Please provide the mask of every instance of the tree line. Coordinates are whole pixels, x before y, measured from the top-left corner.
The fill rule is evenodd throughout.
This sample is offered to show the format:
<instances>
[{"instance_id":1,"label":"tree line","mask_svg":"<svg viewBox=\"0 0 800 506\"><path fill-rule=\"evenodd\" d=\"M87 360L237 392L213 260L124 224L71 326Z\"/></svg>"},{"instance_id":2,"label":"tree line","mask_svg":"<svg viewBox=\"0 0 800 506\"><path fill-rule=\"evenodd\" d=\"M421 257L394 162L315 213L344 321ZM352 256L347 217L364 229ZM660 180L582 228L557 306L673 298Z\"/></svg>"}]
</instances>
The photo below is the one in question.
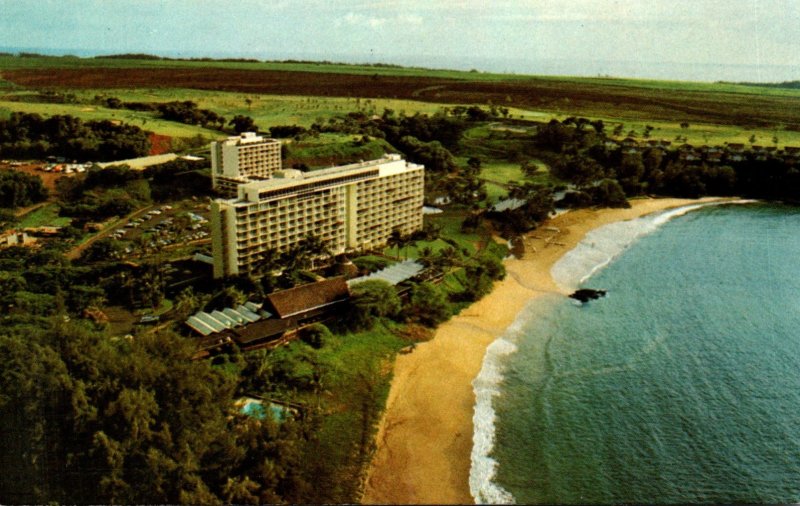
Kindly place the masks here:
<instances>
[{"instance_id":1,"label":"tree line","mask_svg":"<svg viewBox=\"0 0 800 506\"><path fill-rule=\"evenodd\" d=\"M225 126L229 126L234 133L241 133L247 131L258 132L258 127L251 117L243 115L236 115L229 121L223 116L211 110L200 108L196 102L189 101L151 102L127 102L115 97L107 97L99 95L95 97L95 102L111 109L126 109L136 111L153 112L158 114L163 119L190 125L196 125L205 128L214 128L221 131L226 131Z\"/></svg>"},{"instance_id":2,"label":"tree line","mask_svg":"<svg viewBox=\"0 0 800 506\"><path fill-rule=\"evenodd\" d=\"M104 219L113 216L123 216L154 201L159 202L209 194L211 190L209 176L203 171L208 165L207 161L174 160L170 162L149 167L144 170L132 170L127 165L109 166L105 168L93 167L83 175L57 180L59 197L60 215L74 218L78 222Z\"/></svg>"},{"instance_id":3,"label":"tree line","mask_svg":"<svg viewBox=\"0 0 800 506\"><path fill-rule=\"evenodd\" d=\"M40 177L16 171L0 171L0 207L14 209L18 207L25 207L44 200L48 197L48 190L43 184Z\"/></svg>"},{"instance_id":4,"label":"tree line","mask_svg":"<svg viewBox=\"0 0 800 506\"><path fill-rule=\"evenodd\" d=\"M0 155L11 158L44 158L51 155L80 160L102 161L128 159L147 155L151 147L147 132L133 125L117 124L107 120L93 121L84 121L69 115L55 115L47 118L34 114L14 112L8 119L0 119Z\"/></svg>"},{"instance_id":5,"label":"tree line","mask_svg":"<svg viewBox=\"0 0 800 506\"><path fill-rule=\"evenodd\" d=\"M618 202L621 196L630 197L647 194L694 198L710 195L719 196L742 196L767 199L796 201L800 185L799 160L772 158L759 159L755 153L747 153L739 159L729 158L715 164L701 159L692 160L681 157L681 150L656 147L633 149L609 143L603 128L595 122L580 118L569 118L561 122L554 120L540 127L535 139L538 146L550 154L553 175L576 186L568 201L571 205L581 206L602 204L610 196L613 203Z\"/></svg>"}]
</instances>

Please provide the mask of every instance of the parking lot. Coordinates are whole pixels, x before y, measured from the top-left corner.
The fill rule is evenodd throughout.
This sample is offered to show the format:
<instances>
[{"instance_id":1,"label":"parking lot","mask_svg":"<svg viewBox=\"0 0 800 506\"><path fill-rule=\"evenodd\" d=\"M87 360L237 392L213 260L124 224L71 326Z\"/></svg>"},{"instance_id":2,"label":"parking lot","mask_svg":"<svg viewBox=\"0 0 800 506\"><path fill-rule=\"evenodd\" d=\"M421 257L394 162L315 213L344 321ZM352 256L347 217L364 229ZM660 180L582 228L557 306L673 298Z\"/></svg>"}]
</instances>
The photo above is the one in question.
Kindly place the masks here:
<instances>
[{"instance_id":1,"label":"parking lot","mask_svg":"<svg viewBox=\"0 0 800 506\"><path fill-rule=\"evenodd\" d=\"M167 249L189 244L204 244L210 242L210 233L208 203L201 201L187 200L171 204L166 204L153 207L117 225L107 233L106 237L123 242L125 246L123 253L127 258L144 256L166 248Z\"/></svg>"}]
</instances>

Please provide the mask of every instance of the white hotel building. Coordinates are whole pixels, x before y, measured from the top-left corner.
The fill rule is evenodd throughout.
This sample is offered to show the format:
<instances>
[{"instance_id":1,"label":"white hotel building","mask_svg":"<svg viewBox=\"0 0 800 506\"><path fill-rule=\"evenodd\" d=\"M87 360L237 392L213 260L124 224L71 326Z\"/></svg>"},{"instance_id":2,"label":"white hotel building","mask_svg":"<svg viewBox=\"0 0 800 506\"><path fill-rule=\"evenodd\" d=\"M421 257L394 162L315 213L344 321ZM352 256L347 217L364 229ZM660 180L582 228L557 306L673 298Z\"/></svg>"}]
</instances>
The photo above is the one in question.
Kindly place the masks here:
<instances>
[{"instance_id":1,"label":"white hotel building","mask_svg":"<svg viewBox=\"0 0 800 506\"><path fill-rule=\"evenodd\" d=\"M334 254L384 246L394 229L405 235L421 229L424 192L424 166L405 162L399 155L387 155L382 159L309 172L286 170L273 172L271 179L237 185L238 198L217 200L212 203L212 242L215 277L250 274L266 250L286 251L311 234L320 237Z\"/></svg>"},{"instance_id":2,"label":"white hotel building","mask_svg":"<svg viewBox=\"0 0 800 506\"><path fill-rule=\"evenodd\" d=\"M211 143L211 158L212 188L229 196L236 196L236 186L254 180L270 178L274 172L281 169L281 144L278 140L262 137L252 132L246 132L238 136L230 137L223 141Z\"/></svg>"}]
</instances>

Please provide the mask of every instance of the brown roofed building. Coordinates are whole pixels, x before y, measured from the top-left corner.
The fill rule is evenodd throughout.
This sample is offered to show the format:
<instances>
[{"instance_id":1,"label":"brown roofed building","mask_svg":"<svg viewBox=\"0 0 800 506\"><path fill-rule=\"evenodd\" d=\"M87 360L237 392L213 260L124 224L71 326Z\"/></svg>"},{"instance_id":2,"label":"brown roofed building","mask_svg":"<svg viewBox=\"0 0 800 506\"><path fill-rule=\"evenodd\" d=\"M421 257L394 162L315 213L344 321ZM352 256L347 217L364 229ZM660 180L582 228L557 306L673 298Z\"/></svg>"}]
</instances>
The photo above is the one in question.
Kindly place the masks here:
<instances>
[{"instance_id":1,"label":"brown roofed building","mask_svg":"<svg viewBox=\"0 0 800 506\"><path fill-rule=\"evenodd\" d=\"M336 277L327 280L308 284L272 293L267 296L267 303L278 317L282 319L293 317L304 318L321 312L329 307L346 301L349 297L349 290L344 277Z\"/></svg>"},{"instance_id":2,"label":"brown roofed building","mask_svg":"<svg viewBox=\"0 0 800 506\"><path fill-rule=\"evenodd\" d=\"M245 349L279 339L285 333L293 328L294 322L287 320L282 320L271 318L263 320L232 330L233 340L240 346Z\"/></svg>"}]
</instances>

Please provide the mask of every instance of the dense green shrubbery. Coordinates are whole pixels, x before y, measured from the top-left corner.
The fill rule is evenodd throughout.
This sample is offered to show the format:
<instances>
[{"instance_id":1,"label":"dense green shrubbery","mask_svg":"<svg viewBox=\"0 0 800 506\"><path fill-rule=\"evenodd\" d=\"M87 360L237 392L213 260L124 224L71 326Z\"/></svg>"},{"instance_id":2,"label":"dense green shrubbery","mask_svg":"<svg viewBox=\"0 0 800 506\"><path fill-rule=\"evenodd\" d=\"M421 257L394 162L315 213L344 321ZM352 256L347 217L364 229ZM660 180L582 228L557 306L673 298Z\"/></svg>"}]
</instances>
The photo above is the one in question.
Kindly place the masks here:
<instances>
[{"instance_id":1,"label":"dense green shrubbery","mask_svg":"<svg viewBox=\"0 0 800 506\"><path fill-rule=\"evenodd\" d=\"M42 183L41 178L16 171L0 171L0 207L10 208L23 207L45 200L48 195L47 189Z\"/></svg>"},{"instance_id":2,"label":"dense green shrubbery","mask_svg":"<svg viewBox=\"0 0 800 506\"><path fill-rule=\"evenodd\" d=\"M800 174L793 159L761 156L751 153L706 160L694 153L694 159L682 157L679 150L654 147L631 149L606 145L607 138L602 128L583 118L569 118L561 122L554 120L540 127L535 139L540 149L557 155L551 167L554 175L575 185L576 194L568 196L564 204L580 206L592 205L611 206L622 205L621 190L627 198L647 193L692 198L710 195L720 196L737 195L760 198L796 201L800 192Z\"/></svg>"},{"instance_id":3,"label":"dense green shrubbery","mask_svg":"<svg viewBox=\"0 0 800 506\"><path fill-rule=\"evenodd\" d=\"M53 323L52 327L18 336L14 329L0 331L0 346L4 359L0 367L0 389L5 393L0 402L0 460L3 464L0 494L9 503L192 503L197 504L301 501L308 486L298 474L301 454L297 442L303 439L302 425L290 419L279 425L268 420L256 421L232 411L236 382L203 362L190 361L195 346L175 334L165 333L138 336L134 341L113 341L78 324Z\"/></svg>"},{"instance_id":4,"label":"dense green shrubbery","mask_svg":"<svg viewBox=\"0 0 800 506\"><path fill-rule=\"evenodd\" d=\"M419 323L428 326L433 327L449 319L452 314L452 308L446 294L440 286L429 283L421 283L413 286L407 301L403 306L402 314L409 321Z\"/></svg>"},{"instance_id":5,"label":"dense green shrubbery","mask_svg":"<svg viewBox=\"0 0 800 506\"><path fill-rule=\"evenodd\" d=\"M38 114L18 113L14 112L7 120L0 120L0 154L5 157L22 158L42 158L52 155L65 157L70 159L102 161L128 159L147 155L150 149L150 143L147 133L136 126L123 124L119 125L107 120L85 122L80 119L67 115L55 115L45 119Z\"/></svg>"},{"instance_id":6,"label":"dense green shrubbery","mask_svg":"<svg viewBox=\"0 0 800 506\"><path fill-rule=\"evenodd\" d=\"M171 162L150 167L143 171L132 170L125 165L93 168L83 177L63 178L58 180L61 214L82 220L100 220L113 216L122 216L150 203L154 200L159 201L173 200L210 193L210 179L202 170L208 162L193 162L182 160L176 160Z\"/></svg>"},{"instance_id":7,"label":"dense green shrubbery","mask_svg":"<svg viewBox=\"0 0 800 506\"><path fill-rule=\"evenodd\" d=\"M347 323L356 330L371 329L379 319L386 317L391 318L396 316L401 308L401 302L394 287L385 281L381 280L367 280L351 287L351 297L349 303L348 319Z\"/></svg>"}]
</instances>

